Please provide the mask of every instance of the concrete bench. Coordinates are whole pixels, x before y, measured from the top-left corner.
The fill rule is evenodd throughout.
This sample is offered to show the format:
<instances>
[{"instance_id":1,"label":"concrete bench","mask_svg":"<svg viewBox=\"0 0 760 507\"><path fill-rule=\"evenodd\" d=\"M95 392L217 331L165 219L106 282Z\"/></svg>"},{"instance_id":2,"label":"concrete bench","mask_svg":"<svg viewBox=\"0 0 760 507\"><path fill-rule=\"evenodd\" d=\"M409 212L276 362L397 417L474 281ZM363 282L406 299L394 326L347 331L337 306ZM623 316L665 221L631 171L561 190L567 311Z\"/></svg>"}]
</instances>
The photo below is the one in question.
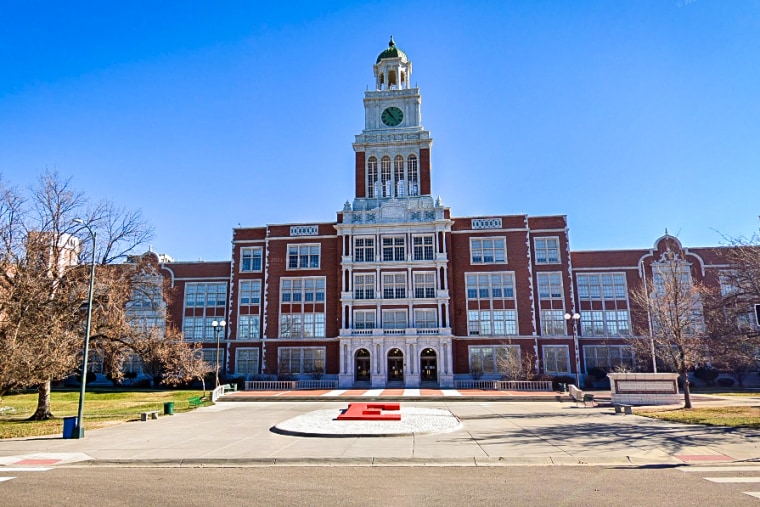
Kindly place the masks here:
<instances>
[{"instance_id":1,"label":"concrete bench","mask_svg":"<svg viewBox=\"0 0 760 507\"><path fill-rule=\"evenodd\" d=\"M155 410L157 411L146 411L141 413L141 421L148 421L148 419L158 419L159 415L159 411Z\"/></svg>"},{"instance_id":2,"label":"concrete bench","mask_svg":"<svg viewBox=\"0 0 760 507\"><path fill-rule=\"evenodd\" d=\"M224 393L231 392L236 392L237 390L237 384L225 384L224 386L223 384L223 389Z\"/></svg>"},{"instance_id":3,"label":"concrete bench","mask_svg":"<svg viewBox=\"0 0 760 507\"><path fill-rule=\"evenodd\" d=\"M627 415L632 415L632 407L631 405L623 404L614 404L615 413L618 414L623 413Z\"/></svg>"}]
</instances>

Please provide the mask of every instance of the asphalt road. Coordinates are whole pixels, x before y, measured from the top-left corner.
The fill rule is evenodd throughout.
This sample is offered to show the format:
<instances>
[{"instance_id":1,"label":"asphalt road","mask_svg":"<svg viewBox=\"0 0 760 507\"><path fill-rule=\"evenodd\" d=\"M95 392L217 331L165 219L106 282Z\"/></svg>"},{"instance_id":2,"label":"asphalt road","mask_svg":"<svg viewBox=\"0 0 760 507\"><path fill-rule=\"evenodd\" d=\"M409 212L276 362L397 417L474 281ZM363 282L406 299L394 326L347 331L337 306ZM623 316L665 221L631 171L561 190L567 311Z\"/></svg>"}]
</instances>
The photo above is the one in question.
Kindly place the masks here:
<instances>
[{"instance_id":1,"label":"asphalt road","mask_svg":"<svg viewBox=\"0 0 760 507\"><path fill-rule=\"evenodd\" d=\"M447 506L543 506L683 506L728 505L733 507L760 506L760 499L749 495L745 491L760 491L760 483L715 483L705 477L760 477L760 465L753 471L742 471L742 467L726 466L724 471L716 472L706 467L702 473L695 467L670 467L535 466L453 467L314 466L310 467L267 466L240 468L163 468L90 466L78 468L54 468L44 471L15 473L15 478L0 482L0 503L5 506L45 505L50 506L184 506L201 505L248 506L257 505L280 506L415 506L424 505Z\"/></svg>"}]
</instances>

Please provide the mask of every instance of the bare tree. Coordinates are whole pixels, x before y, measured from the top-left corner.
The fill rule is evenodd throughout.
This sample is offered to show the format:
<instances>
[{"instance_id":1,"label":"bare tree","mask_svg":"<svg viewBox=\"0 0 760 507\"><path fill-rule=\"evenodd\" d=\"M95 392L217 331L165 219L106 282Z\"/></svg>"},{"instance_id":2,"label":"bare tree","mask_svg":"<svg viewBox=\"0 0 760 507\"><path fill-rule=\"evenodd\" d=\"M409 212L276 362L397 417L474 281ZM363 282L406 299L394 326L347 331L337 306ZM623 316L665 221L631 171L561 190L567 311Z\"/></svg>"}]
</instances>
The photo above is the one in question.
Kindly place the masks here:
<instances>
[{"instance_id":1,"label":"bare tree","mask_svg":"<svg viewBox=\"0 0 760 507\"><path fill-rule=\"evenodd\" d=\"M703 311L703 299L710 292L704 286L693 279L690 264L684 260L682 253L667 249L658 261L652 263L652 276L648 278L648 282L632 290L632 299L635 304L646 310L651 323L651 336L658 359L680 375L683 384L684 396L684 408L692 408L688 370L706 360L706 338ZM643 344L643 340L634 338L630 342L639 350ZM636 330L639 335L648 335L650 331L648 328Z\"/></svg>"}]
</instances>

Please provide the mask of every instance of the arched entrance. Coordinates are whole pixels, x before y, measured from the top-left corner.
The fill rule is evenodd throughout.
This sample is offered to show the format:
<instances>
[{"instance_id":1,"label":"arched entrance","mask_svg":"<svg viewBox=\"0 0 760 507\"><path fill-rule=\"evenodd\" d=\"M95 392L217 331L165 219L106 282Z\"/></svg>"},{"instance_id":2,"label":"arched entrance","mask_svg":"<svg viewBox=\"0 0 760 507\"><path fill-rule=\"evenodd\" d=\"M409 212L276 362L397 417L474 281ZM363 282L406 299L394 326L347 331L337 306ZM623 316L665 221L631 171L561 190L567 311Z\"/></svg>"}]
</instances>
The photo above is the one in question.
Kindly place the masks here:
<instances>
[{"instance_id":1,"label":"arched entrance","mask_svg":"<svg viewBox=\"0 0 760 507\"><path fill-rule=\"evenodd\" d=\"M388 352L387 369L387 379L388 383L404 383L404 364L403 352L398 348L393 348Z\"/></svg>"},{"instance_id":2,"label":"arched entrance","mask_svg":"<svg viewBox=\"0 0 760 507\"><path fill-rule=\"evenodd\" d=\"M426 348L421 352L420 359L420 372L421 378L420 380L422 384L437 384L438 382L437 355L435 350L431 348Z\"/></svg>"},{"instance_id":3,"label":"arched entrance","mask_svg":"<svg viewBox=\"0 0 760 507\"><path fill-rule=\"evenodd\" d=\"M370 352L363 348L356 351L355 356L355 370L354 382L370 382Z\"/></svg>"}]
</instances>

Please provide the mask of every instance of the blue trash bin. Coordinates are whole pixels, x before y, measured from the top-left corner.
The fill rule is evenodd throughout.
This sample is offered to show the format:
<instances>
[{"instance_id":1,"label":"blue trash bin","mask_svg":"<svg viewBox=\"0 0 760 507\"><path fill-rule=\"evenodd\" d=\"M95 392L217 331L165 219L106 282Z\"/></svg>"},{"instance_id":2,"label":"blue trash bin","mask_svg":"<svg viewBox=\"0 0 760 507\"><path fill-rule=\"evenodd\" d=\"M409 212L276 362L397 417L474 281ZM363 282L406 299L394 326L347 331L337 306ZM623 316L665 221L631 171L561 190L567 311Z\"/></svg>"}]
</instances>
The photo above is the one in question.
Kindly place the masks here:
<instances>
[{"instance_id":1,"label":"blue trash bin","mask_svg":"<svg viewBox=\"0 0 760 507\"><path fill-rule=\"evenodd\" d=\"M70 417L63 417L63 439L71 439L75 438L75 433L77 426L77 422L78 418L75 416Z\"/></svg>"}]
</instances>

